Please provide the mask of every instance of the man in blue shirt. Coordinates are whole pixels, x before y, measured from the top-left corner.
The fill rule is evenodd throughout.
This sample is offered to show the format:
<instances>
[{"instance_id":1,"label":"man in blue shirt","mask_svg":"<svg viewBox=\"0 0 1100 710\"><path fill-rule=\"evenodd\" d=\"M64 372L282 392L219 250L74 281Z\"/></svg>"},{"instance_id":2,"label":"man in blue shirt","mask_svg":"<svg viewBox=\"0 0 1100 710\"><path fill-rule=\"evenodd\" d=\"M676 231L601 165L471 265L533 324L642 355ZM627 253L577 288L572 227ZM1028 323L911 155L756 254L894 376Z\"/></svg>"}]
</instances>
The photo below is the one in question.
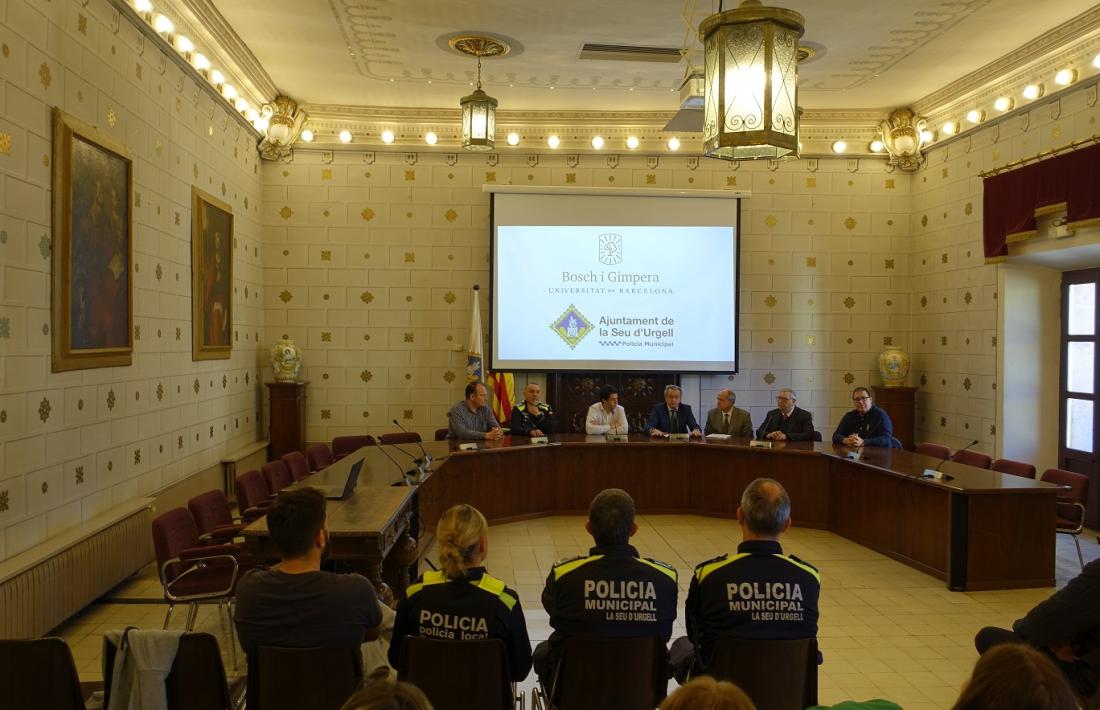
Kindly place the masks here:
<instances>
[{"instance_id":1,"label":"man in blue shirt","mask_svg":"<svg viewBox=\"0 0 1100 710\"><path fill-rule=\"evenodd\" d=\"M834 445L843 445L855 448L864 447L893 447L892 421L884 410L874 405L869 390L864 387L857 387L852 391L853 410L845 414L831 438Z\"/></svg>"}]
</instances>

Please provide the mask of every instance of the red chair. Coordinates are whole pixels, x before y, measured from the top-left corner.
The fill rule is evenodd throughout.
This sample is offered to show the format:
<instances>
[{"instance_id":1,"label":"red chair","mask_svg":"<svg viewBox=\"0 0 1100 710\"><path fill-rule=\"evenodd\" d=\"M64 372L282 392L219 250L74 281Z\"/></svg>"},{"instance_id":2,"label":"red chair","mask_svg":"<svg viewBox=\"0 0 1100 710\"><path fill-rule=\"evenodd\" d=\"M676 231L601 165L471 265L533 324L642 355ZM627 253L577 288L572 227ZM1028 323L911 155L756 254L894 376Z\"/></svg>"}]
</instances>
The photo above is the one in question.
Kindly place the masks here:
<instances>
[{"instance_id":1,"label":"red chair","mask_svg":"<svg viewBox=\"0 0 1100 710\"><path fill-rule=\"evenodd\" d=\"M320 471L332 464L334 460L331 451L327 445L323 444L316 444L307 448L306 455L308 460L309 466L312 471Z\"/></svg>"},{"instance_id":2,"label":"red chair","mask_svg":"<svg viewBox=\"0 0 1100 710\"><path fill-rule=\"evenodd\" d=\"M947 460L951 458L951 451L947 446L926 442L916 445L915 453L938 458L943 460Z\"/></svg>"},{"instance_id":3,"label":"red chair","mask_svg":"<svg viewBox=\"0 0 1100 710\"><path fill-rule=\"evenodd\" d=\"M1043 473L1039 480L1065 487L1058 495L1056 532L1071 535L1076 546L1080 564L1084 567L1083 557L1078 538L1084 526L1089 480L1087 476L1061 469L1051 468Z\"/></svg>"},{"instance_id":4,"label":"red chair","mask_svg":"<svg viewBox=\"0 0 1100 710\"><path fill-rule=\"evenodd\" d=\"M435 431L434 436L434 441L443 441L447 439L449 434L449 428L440 428Z\"/></svg>"},{"instance_id":5,"label":"red chair","mask_svg":"<svg viewBox=\"0 0 1100 710\"><path fill-rule=\"evenodd\" d=\"M261 471L267 483L269 489L273 494L277 494L281 490L294 482L293 476L285 464L280 460L273 460L262 465Z\"/></svg>"},{"instance_id":6,"label":"red chair","mask_svg":"<svg viewBox=\"0 0 1100 710\"><path fill-rule=\"evenodd\" d=\"M390 445L396 444L419 443L423 440L417 432L398 432L396 433L389 433L381 435L379 439L379 443Z\"/></svg>"},{"instance_id":7,"label":"red chair","mask_svg":"<svg viewBox=\"0 0 1100 710\"><path fill-rule=\"evenodd\" d=\"M362 435L358 436L344 436L334 438L332 442L332 451L334 460L337 461L364 446L376 445L376 441L373 436L367 435Z\"/></svg>"},{"instance_id":8,"label":"red chair","mask_svg":"<svg viewBox=\"0 0 1100 710\"><path fill-rule=\"evenodd\" d=\"M174 607L177 603L187 603L190 607L184 630L192 632L200 603L215 602L225 613L228 622L233 663L236 668L236 647L232 607L238 575L240 548L234 545L202 546L194 519L188 511L182 507L167 511L153 520L152 530L159 577L168 606L164 622L164 629L168 626Z\"/></svg>"},{"instance_id":9,"label":"red chair","mask_svg":"<svg viewBox=\"0 0 1100 710\"><path fill-rule=\"evenodd\" d=\"M1002 458L994 461L991 466L992 470L1008 474L1034 479L1036 475L1036 467L1031 464Z\"/></svg>"},{"instance_id":10,"label":"red chair","mask_svg":"<svg viewBox=\"0 0 1100 710\"><path fill-rule=\"evenodd\" d=\"M273 496L269 487L262 474L256 470L250 470L236 477L236 490L239 509L244 520L249 521L262 517L273 501Z\"/></svg>"},{"instance_id":11,"label":"red chair","mask_svg":"<svg viewBox=\"0 0 1100 710\"><path fill-rule=\"evenodd\" d=\"M970 450L961 450L956 452L952 458L955 462L980 468L989 469L992 464L992 458L988 455L981 452Z\"/></svg>"},{"instance_id":12,"label":"red chair","mask_svg":"<svg viewBox=\"0 0 1100 710\"><path fill-rule=\"evenodd\" d=\"M310 466L305 456L299 451L292 451L283 455L280 460L285 464L295 482L300 481L307 477L310 473Z\"/></svg>"},{"instance_id":13,"label":"red chair","mask_svg":"<svg viewBox=\"0 0 1100 710\"><path fill-rule=\"evenodd\" d=\"M215 489L190 499L187 505L200 534L199 539L203 544L222 544L231 542L246 525L240 517L234 517L228 499L220 489Z\"/></svg>"},{"instance_id":14,"label":"red chair","mask_svg":"<svg viewBox=\"0 0 1100 710\"><path fill-rule=\"evenodd\" d=\"M0 640L0 685L3 689L3 699L0 703L6 708L49 708L53 710L83 710L85 706L80 683L71 651L63 639L53 637L25 640Z\"/></svg>"}]
</instances>

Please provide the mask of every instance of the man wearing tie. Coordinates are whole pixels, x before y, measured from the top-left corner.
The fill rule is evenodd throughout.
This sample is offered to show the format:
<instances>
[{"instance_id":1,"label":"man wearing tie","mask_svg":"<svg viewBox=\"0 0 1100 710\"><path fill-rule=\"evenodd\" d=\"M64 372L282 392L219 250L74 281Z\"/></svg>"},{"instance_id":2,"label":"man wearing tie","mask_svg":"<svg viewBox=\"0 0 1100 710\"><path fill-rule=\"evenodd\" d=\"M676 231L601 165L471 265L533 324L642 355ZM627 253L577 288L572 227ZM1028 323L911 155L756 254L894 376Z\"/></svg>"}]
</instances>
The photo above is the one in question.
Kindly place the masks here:
<instances>
[{"instance_id":1,"label":"man wearing tie","mask_svg":"<svg viewBox=\"0 0 1100 710\"><path fill-rule=\"evenodd\" d=\"M690 433L694 437L701 437L702 433L689 405L680 403L682 392L679 386L670 384L665 387L664 393L665 403L655 405L647 423L647 428L651 436L666 437L670 434Z\"/></svg>"},{"instance_id":2,"label":"man wearing tie","mask_svg":"<svg viewBox=\"0 0 1100 710\"><path fill-rule=\"evenodd\" d=\"M770 411L756 433L756 439L803 441L814 441L815 434L811 413L795 406L797 399L794 391L789 388L782 388L777 395L778 408Z\"/></svg>"},{"instance_id":3,"label":"man wearing tie","mask_svg":"<svg viewBox=\"0 0 1100 710\"><path fill-rule=\"evenodd\" d=\"M753 431L750 412L735 407L736 396L730 389L723 389L717 393L716 400L717 407L708 411L704 434L722 434L752 439Z\"/></svg>"}]
</instances>

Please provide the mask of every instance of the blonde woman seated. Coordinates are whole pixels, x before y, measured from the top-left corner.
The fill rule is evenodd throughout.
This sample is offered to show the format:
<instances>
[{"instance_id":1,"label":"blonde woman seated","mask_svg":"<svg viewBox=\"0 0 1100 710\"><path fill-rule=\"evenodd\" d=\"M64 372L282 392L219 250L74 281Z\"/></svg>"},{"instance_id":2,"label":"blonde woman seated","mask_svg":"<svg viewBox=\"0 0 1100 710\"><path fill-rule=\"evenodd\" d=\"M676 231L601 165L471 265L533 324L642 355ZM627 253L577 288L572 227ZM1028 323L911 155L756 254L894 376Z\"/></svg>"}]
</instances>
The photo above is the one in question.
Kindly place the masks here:
<instances>
[{"instance_id":1,"label":"blonde woman seated","mask_svg":"<svg viewBox=\"0 0 1100 710\"><path fill-rule=\"evenodd\" d=\"M425 573L418 582L408 587L406 597L398 606L388 657L391 665L400 670L403 646L408 636L450 640L501 639L507 647L512 680L519 682L527 676L531 668L531 649L522 609L516 592L502 581L487 574L484 565L487 554L488 525L483 515L471 505L459 504L446 511L437 525L440 570Z\"/></svg>"}]
</instances>

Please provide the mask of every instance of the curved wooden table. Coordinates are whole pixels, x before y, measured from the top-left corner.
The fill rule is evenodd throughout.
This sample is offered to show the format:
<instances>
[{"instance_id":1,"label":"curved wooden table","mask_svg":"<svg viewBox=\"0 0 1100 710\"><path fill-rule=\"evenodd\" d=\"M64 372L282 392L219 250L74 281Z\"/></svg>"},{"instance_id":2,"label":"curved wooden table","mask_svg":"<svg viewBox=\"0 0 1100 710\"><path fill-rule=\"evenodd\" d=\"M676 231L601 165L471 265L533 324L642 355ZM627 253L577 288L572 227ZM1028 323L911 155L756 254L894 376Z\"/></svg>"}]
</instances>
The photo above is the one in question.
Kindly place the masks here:
<instances>
[{"instance_id":1,"label":"curved wooden table","mask_svg":"<svg viewBox=\"0 0 1100 710\"><path fill-rule=\"evenodd\" d=\"M936 467L940 460L901 450L864 448L858 461L847 459L848 449L827 444L777 442L775 449L749 448L746 440L673 442L633 434L627 442L606 442L603 438L561 434L548 444L532 445L519 437L498 442L479 442L479 451L455 451L458 441L423 444L436 458L431 475L419 487L419 505L424 528L431 531L444 509L461 501L476 506L490 521L505 522L558 514L586 514L591 498L603 488L618 487L630 492L642 514L681 513L733 518L744 487L761 475L779 480L790 493L794 525L826 529L943 580L953 591L1048 586L1055 584L1055 515L1057 486L946 461L940 468L951 480L936 481L920 477L924 469ZM395 478L396 468L371 451L367 466Z\"/></svg>"}]
</instances>

